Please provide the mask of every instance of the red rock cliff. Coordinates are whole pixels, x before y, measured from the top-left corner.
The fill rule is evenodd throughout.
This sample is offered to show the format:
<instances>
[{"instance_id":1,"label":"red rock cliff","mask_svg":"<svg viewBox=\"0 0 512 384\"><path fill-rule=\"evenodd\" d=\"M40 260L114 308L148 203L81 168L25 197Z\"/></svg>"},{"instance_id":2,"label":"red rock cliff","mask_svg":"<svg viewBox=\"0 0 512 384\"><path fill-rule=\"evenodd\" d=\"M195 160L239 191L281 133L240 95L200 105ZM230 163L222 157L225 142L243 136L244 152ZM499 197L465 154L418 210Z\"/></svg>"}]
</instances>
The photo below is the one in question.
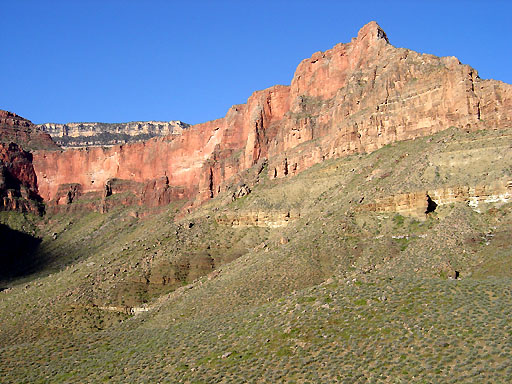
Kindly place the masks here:
<instances>
[{"instance_id":1,"label":"red rock cliff","mask_svg":"<svg viewBox=\"0 0 512 384\"><path fill-rule=\"evenodd\" d=\"M44 133L29 121L11 112L0 110L0 210L12 210L25 212L42 213L42 206L37 191L37 180L32 161L32 154L25 150L44 149L55 149L59 148L48 135Z\"/></svg>"},{"instance_id":2,"label":"red rock cliff","mask_svg":"<svg viewBox=\"0 0 512 384\"><path fill-rule=\"evenodd\" d=\"M42 207L40 203L40 198L37 193L37 188L36 175L32 163L32 155L22 149L15 143L6 144L0 143L0 209L24 212L42 213Z\"/></svg>"},{"instance_id":3,"label":"red rock cliff","mask_svg":"<svg viewBox=\"0 0 512 384\"><path fill-rule=\"evenodd\" d=\"M0 142L7 144L12 142L18 144L26 150L45 149L57 149L59 148L53 141L50 136L42 131L30 121L19 116L14 113L8 111L0 110Z\"/></svg>"},{"instance_id":4,"label":"red rock cliff","mask_svg":"<svg viewBox=\"0 0 512 384\"><path fill-rule=\"evenodd\" d=\"M292 175L328 158L344 156L351 153L372 151L392 142L431 134L452 126L471 129L512 126L512 87L499 81L481 80L475 70L452 57L441 58L393 47L384 32L374 21L362 28L350 43L337 45L330 50L317 53L300 63L290 86L276 86L254 93L246 104L233 106L224 118L193 126L180 136L153 139L146 142L108 148L94 148L58 152L38 151L33 155L40 195L47 201L57 201L59 186L72 183L79 184L84 192L103 191L108 180L114 178L125 179L152 185L163 185L153 182L164 177L166 187L182 191L176 197L195 197L200 201L215 196L227 180L264 159L268 159L270 176L277 177Z\"/></svg>"}]
</instances>

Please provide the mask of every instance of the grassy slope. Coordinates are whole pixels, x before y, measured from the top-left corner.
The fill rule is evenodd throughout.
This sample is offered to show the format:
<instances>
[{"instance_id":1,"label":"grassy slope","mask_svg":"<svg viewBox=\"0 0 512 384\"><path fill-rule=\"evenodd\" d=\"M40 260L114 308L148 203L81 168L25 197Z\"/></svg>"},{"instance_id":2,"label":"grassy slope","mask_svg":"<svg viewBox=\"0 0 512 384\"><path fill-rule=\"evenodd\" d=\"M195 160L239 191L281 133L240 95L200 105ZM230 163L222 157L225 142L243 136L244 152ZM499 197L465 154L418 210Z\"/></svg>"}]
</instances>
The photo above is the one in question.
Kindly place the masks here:
<instances>
[{"instance_id":1,"label":"grassy slope","mask_svg":"<svg viewBox=\"0 0 512 384\"><path fill-rule=\"evenodd\" d=\"M480 215L462 203L441 206L423 222L397 215L355 211L363 196L365 202L398 193L460 185L473 186L511 177L510 131L467 132L450 129L431 137L394 144L368 155L357 155L320 164L291 179L261 180L248 196L230 203L229 192L205 205L180 222L173 221L177 207L138 220L126 208L103 215L55 215L39 223L32 217L30 230L43 237L39 252L45 261L38 273L5 284L14 287L1 293L0 310L0 374L9 382L158 381L276 382L281 381L406 382L506 382L512 375L510 360L510 279L512 204L489 206ZM284 228L233 228L216 224L215 216L260 210L267 212L292 210L300 212L300 218ZM123 313L101 310L97 306L137 306L148 302L151 311L132 317ZM446 280L443 270L447 264L461 272L462 281ZM163 286L155 283L165 271L175 277L172 283ZM23 229L10 215L1 220ZM218 272L206 277L211 261ZM384 176L367 180L378 168Z\"/></svg>"}]
</instances>

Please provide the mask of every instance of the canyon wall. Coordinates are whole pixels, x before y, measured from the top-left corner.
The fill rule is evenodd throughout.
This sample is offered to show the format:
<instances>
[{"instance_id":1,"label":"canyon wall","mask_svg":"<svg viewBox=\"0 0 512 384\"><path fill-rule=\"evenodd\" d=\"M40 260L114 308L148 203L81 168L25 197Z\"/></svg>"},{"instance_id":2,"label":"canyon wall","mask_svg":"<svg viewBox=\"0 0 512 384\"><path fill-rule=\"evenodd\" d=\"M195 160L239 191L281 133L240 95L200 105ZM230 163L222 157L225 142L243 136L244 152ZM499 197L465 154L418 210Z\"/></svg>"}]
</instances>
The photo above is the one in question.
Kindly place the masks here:
<instances>
[{"instance_id":1,"label":"canyon wall","mask_svg":"<svg viewBox=\"0 0 512 384\"><path fill-rule=\"evenodd\" d=\"M22 147L26 150L35 150L39 149L54 150L59 149L58 145L55 144L49 135L45 133L30 121L21 117L14 113L8 111L0 110L0 142L5 144L14 143Z\"/></svg>"},{"instance_id":2,"label":"canyon wall","mask_svg":"<svg viewBox=\"0 0 512 384\"><path fill-rule=\"evenodd\" d=\"M58 191L72 184L79 185L83 193L104 191L110 179L122 179L179 191L182 197L195 198L197 203L215 196L240 172L263 162L270 177L284 177L293 175L323 160L359 152L370 152L394 141L412 139L434 133L453 126L465 129L512 127L512 86L498 81L480 79L475 70L452 57L441 58L391 46L384 31L373 21L362 28L350 43L337 45L330 50L316 53L299 64L290 86L276 86L254 93L245 104L232 106L224 118L193 126L176 135L152 139L145 142L102 148L72 149L57 152L41 151L34 152L34 165L40 194L46 201L62 204Z\"/></svg>"},{"instance_id":3,"label":"canyon wall","mask_svg":"<svg viewBox=\"0 0 512 384\"><path fill-rule=\"evenodd\" d=\"M5 144L0 142L0 210L4 210L24 212L30 212L38 214L43 213L43 206L38 195L36 177L32 163L32 154L25 151L15 143Z\"/></svg>"},{"instance_id":4,"label":"canyon wall","mask_svg":"<svg viewBox=\"0 0 512 384\"><path fill-rule=\"evenodd\" d=\"M21 117L11 112L0 110L0 210L8 210L24 212L30 212L39 214L43 212L43 206L38 194L37 179L32 162L34 157L28 150L44 149L49 151L59 149L48 134L44 133L28 120Z\"/></svg>"},{"instance_id":5,"label":"canyon wall","mask_svg":"<svg viewBox=\"0 0 512 384\"><path fill-rule=\"evenodd\" d=\"M177 120L168 122L156 121L118 123L99 123L95 122L87 123L69 123L63 124L47 123L36 126L50 135L57 144L64 148L73 148L93 146L109 146L117 144L124 144L129 142L147 140L153 137L177 134L181 134L183 130L188 128L190 125Z\"/></svg>"}]
</instances>

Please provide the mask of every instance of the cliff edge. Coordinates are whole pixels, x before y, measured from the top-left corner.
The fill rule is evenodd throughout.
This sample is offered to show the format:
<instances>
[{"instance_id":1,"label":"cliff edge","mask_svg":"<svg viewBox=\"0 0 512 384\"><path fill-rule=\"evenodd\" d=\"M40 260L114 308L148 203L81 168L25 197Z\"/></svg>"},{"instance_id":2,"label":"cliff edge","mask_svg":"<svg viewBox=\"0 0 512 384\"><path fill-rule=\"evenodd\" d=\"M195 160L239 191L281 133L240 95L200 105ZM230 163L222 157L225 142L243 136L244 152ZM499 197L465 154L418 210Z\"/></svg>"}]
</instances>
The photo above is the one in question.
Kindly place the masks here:
<instances>
[{"instance_id":1,"label":"cliff edge","mask_svg":"<svg viewBox=\"0 0 512 384\"><path fill-rule=\"evenodd\" d=\"M58 205L65 201L62 197L69 185L79 186L81 193L102 193L112 179L137 182L142 192L152 185L158 189L149 194L138 192L139 204L157 205L176 198L190 198L199 203L215 196L240 176L240 172L263 162L267 163L266 171L271 178L289 177L322 161L355 153L370 152L390 143L429 135L453 126L463 129L495 129L512 126L512 86L498 81L480 79L476 70L459 62L455 57L438 57L391 46L387 36L377 23L369 22L350 43L339 44L327 51L316 53L299 64L290 86L276 86L254 93L246 103L231 107L224 118L192 126L178 135L172 135L143 142L102 148L70 149L62 152L38 151L34 154L34 166L37 176L39 191L44 200Z\"/></svg>"}]
</instances>

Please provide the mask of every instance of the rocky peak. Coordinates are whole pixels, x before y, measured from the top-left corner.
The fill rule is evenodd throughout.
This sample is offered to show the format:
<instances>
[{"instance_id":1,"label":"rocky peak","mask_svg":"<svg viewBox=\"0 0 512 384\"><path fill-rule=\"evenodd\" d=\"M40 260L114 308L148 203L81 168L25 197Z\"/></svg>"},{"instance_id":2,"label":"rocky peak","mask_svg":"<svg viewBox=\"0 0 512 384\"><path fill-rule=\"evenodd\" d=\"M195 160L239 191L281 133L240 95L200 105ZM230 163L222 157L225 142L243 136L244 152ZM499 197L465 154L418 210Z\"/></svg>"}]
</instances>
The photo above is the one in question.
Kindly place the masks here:
<instances>
[{"instance_id":1,"label":"rocky peak","mask_svg":"<svg viewBox=\"0 0 512 384\"><path fill-rule=\"evenodd\" d=\"M341 43L326 51L314 53L311 58L303 60L297 68L291 86L292 100L296 101L305 95L317 98L328 99L334 96L341 88L345 87L350 79L351 74L364 70L371 66L375 67L383 55L381 51L391 47L385 33L376 22L372 21L361 28L358 33L357 37L353 38L350 43ZM297 111L298 105L292 105L292 109Z\"/></svg>"},{"instance_id":2,"label":"rocky peak","mask_svg":"<svg viewBox=\"0 0 512 384\"><path fill-rule=\"evenodd\" d=\"M357 38L357 41L361 41L368 40L370 43L370 45L381 40L385 40L389 45L389 41L386 34L383 29L379 26L377 22L371 21L368 23L359 30Z\"/></svg>"},{"instance_id":3,"label":"rocky peak","mask_svg":"<svg viewBox=\"0 0 512 384\"><path fill-rule=\"evenodd\" d=\"M146 142L114 146L108 149L95 148L48 153L39 152L34 155L34 164L40 196L46 201L59 201L59 185L81 184L83 193L103 193L107 181L113 178L150 186L151 191L161 190L162 194L144 193L145 201L153 195L155 204L169 201L171 191L181 198L195 198L197 203L216 196L232 183L242 181L242 173L264 161L270 178L290 177L324 160L365 152L370 152L396 141L409 140L433 134L453 126L466 129L507 128L512 124L512 86L500 82L478 79L475 70L453 58L442 58L393 47L377 23L369 22L350 43L338 44L329 50L315 53L300 63L290 86L277 86L255 92L246 103L232 107L224 118L183 129L181 134L152 139Z\"/></svg>"}]
</instances>

